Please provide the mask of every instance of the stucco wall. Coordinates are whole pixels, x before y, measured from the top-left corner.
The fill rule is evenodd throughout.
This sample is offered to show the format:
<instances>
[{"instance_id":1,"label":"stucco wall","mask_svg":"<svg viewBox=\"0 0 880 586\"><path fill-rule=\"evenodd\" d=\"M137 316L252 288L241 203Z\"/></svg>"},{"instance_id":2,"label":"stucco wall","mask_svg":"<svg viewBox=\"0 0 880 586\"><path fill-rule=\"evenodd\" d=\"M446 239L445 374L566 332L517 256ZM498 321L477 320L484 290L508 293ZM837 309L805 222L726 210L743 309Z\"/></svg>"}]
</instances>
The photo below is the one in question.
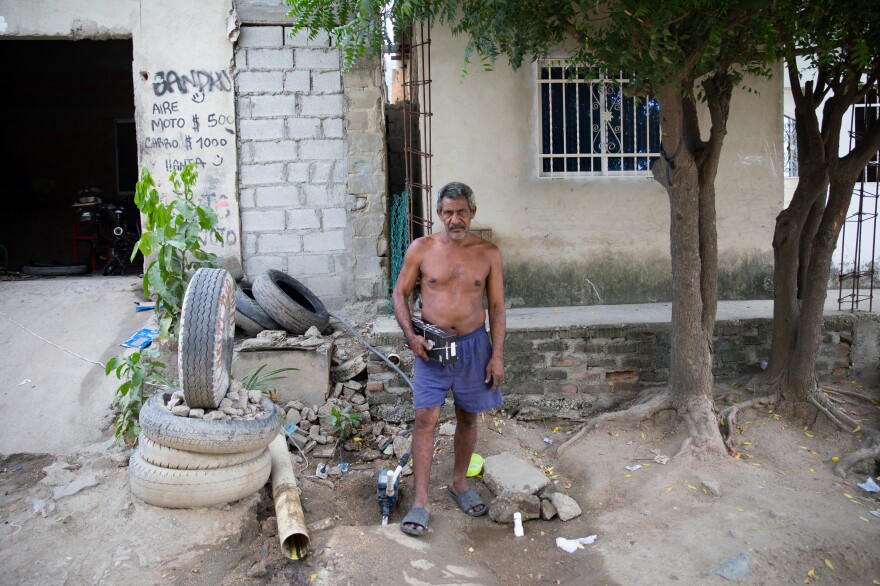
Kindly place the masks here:
<instances>
[{"instance_id":1,"label":"stucco wall","mask_svg":"<svg viewBox=\"0 0 880 586\"><path fill-rule=\"evenodd\" d=\"M564 305L668 300L670 291L669 240L669 209L666 191L651 178L587 178L557 179L539 178L537 171L539 109L535 65L527 62L516 72L500 59L493 71L484 72L477 63L464 78L460 77L465 40L451 37L444 29L432 30L433 177L435 190L447 181L462 181L474 187L478 208L473 227L489 227L504 256L508 300L513 305ZM782 205L781 136L782 109L781 89L777 81L748 80L755 94L739 91L733 97L729 127L716 186L722 298L768 296L773 222Z\"/></svg>"}]
</instances>

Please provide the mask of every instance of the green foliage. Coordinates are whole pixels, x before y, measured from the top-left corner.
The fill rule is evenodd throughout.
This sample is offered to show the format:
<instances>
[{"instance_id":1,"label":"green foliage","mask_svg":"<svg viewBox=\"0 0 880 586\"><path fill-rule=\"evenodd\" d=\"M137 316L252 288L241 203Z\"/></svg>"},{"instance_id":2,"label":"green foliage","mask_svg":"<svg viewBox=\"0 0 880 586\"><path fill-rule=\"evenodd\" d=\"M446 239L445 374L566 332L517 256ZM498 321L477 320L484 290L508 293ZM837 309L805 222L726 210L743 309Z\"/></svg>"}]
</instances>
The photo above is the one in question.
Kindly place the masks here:
<instances>
[{"instance_id":1,"label":"green foliage","mask_svg":"<svg viewBox=\"0 0 880 586\"><path fill-rule=\"evenodd\" d=\"M261 372L268 366L264 364L251 371L241 379L244 389L249 390L258 390L262 393L269 394L273 393L276 389L272 383L277 381L287 379L281 373L292 371L298 371L299 369L292 367L281 368L266 372Z\"/></svg>"},{"instance_id":2,"label":"green foliage","mask_svg":"<svg viewBox=\"0 0 880 586\"><path fill-rule=\"evenodd\" d=\"M363 414L359 412L352 412L350 406L344 406L341 410L332 405L330 413L320 413L319 417L324 418L327 423L331 426L336 434L342 439L349 437L353 432L362 418Z\"/></svg>"},{"instance_id":3,"label":"green foliage","mask_svg":"<svg viewBox=\"0 0 880 586\"><path fill-rule=\"evenodd\" d=\"M129 444L133 443L140 431L138 420L141 407L150 394L146 387L156 385L170 385L162 373L167 365L157 360L161 354L155 348L147 348L127 354L122 354L112 357L106 366L105 373L108 377L113 373L122 383L116 390L112 405L118 412L113 424L116 439Z\"/></svg>"},{"instance_id":4,"label":"green foliage","mask_svg":"<svg viewBox=\"0 0 880 586\"><path fill-rule=\"evenodd\" d=\"M347 67L366 54L378 55L384 45L394 43L383 23L387 18L393 31L408 31L415 22L433 22L448 25L453 33L467 36L467 43L464 54L465 69L475 54L487 69L499 56L506 55L512 67L517 68L527 59L532 60L565 51L575 64L629 72L638 93L651 93L664 84L683 81L685 86L702 76L717 71L731 74L737 84L744 74L769 75L769 67L777 58L773 11L775 4L754 0L678 0L674 2L656 2L652 0L614 0L604 3L576 3L559 0L536 2L529 0L359 0L286 0L292 7L293 33L307 29L313 37L322 29L335 37Z\"/></svg>"},{"instance_id":5,"label":"green foliage","mask_svg":"<svg viewBox=\"0 0 880 586\"><path fill-rule=\"evenodd\" d=\"M143 285L145 295L155 294L161 338L177 338L183 297L190 278L197 269L205 267L217 267L217 256L201 249L203 236L222 242L222 237L217 229L218 219L215 212L209 207L198 205L194 200L193 188L198 176L192 163L185 166L179 175L175 170L168 177L176 196L167 203L163 203L150 172L145 168L136 187L135 202L144 217L144 232L136 244L133 256L139 251L147 258L153 257L144 274Z\"/></svg>"}]
</instances>

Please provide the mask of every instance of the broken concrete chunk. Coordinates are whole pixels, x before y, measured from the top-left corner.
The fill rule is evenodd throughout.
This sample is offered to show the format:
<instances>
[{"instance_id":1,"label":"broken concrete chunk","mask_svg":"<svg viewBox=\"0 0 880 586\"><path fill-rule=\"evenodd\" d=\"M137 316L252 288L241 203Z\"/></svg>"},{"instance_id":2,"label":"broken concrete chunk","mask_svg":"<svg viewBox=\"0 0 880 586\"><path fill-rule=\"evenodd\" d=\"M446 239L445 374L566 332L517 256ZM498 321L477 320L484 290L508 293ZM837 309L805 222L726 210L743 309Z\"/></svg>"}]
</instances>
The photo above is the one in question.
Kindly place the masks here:
<instances>
[{"instance_id":1,"label":"broken concrete chunk","mask_svg":"<svg viewBox=\"0 0 880 586\"><path fill-rule=\"evenodd\" d=\"M247 392L249 402L256 404L260 404L262 396L261 392L257 390L251 390Z\"/></svg>"},{"instance_id":2,"label":"broken concrete chunk","mask_svg":"<svg viewBox=\"0 0 880 586\"><path fill-rule=\"evenodd\" d=\"M313 454L314 458L331 458L335 451L335 446L322 446L322 447L314 449Z\"/></svg>"},{"instance_id":3,"label":"broken concrete chunk","mask_svg":"<svg viewBox=\"0 0 880 586\"><path fill-rule=\"evenodd\" d=\"M319 329L315 326L310 326L304 335L307 338L312 338L321 337L321 333Z\"/></svg>"},{"instance_id":4,"label":"broken concrete chunk","mask_svg":"<svg viewBox=\"0 0 880 586\"><path fill-rule=\"evenodd\" d=\"M363 385L359 382L355 380L348 380L343 383L344 387L357 391L362 389Z\"/></svg>"},{"instance_id":5,"label":"broken concrete chunk","mask_svg":"<svg viewBox=\"0 0 880 586\"><path fill-rule=\"evenodd\" d=\"M409 449L410 445L410 438L398 436L393 439L392 447L395 457L399 458L403 456Z\"/></svg>"},{"instance_id":6,"label":"broken concrete chunk","mask_svg":"<svg viewBox=\"0 0 880 586\"><path fill-rule=\"evenodd\" d=\"M285 406L286 409L295 409L299 411L302 411L305 406L302 402L297 400L298 401L292 401L287 403Z\"/></svg>"},{"instance_id":7,"label":"broken concrete chunk","mask_svg":"<svg viewBox=\"0 0 880 586\"><path fill-rule=\"evenodd\" d=\"M166 406L170 410L172 410L176 407L184 402L182 397L175 396L176 394L171 397Z\"/></svg>"},{"instance_id":8,"label":"broken concrete chunk","mask_svg":"<svg viewBox=\"0 0 880 586\"><path fill-rule=\"evenodd\" d=\"M226 417L223 412L217 410L213 410L208 412L204 415L203 419L208 420L222 420Z\"/></svg>"},{"instance_id":9,"label":"broken concrete chunk","mask_svg":"<svg viewBox=\"0 0 880 586\"><path fill-rule=\"evenodd\" d=\"M541 518L544 520L550 520L557 515L557 511L555 507L550 500L546 499L541 499Z\"/></svg>"},{"instance_id":10,"label":"broken concrete chunk","mask_svg":"<svg viewBox=\"0 0 880 586\"><path fill-rule=\"evenodd\" d=\"M521 492L509 492L498 495L489 506L489 515L491 519L497 523L513 523L513 516L515 512L520 512L522 516L522 520L525 521L539 518L541 513L541 505L540 500L537 496Z\"/></svg>"},{"instance_id":11,"label":"broken concrete chunk","mask_svg":"<svg viewBox=\"0 0 880 586\"><path fill-rule=\"evenodd\" d=\"M330 376L332 382L344 382L353 378L365 370L367 362L364 353L353 358L336 367L331 367Z\"/></svg>"},{"instance_id":12,"label":"broken concrete chunk","mask_svg":"<svg viewBox=\"0 0 880 586\"><path fill-rule=\"evenodd\" d=\"M328 529L333 527L335 522L333 517L327 517L309 524L307 527L310 532L316 532Z\"/></svg>"},{"instance_id":13,"label":"broken concrete chunk","mask_svg":"<svg viewBox=\"0 0 880 586\"><path fill-rule=\"evenodd\" d=\"M505 493L525 493L531 495L536 493L550 483L549 479L528 462L515 456L508 451L500 454L486 458L483 465L484 480L492 492L497 495Z\"/></svg>"},{"instance_id":14,"label":"broken concrete chunk","mask_svg":"<svg viewBox=\"0 0 880 586\"><path fill-rule=\"evenodd\" d=\"M221 401L218 407L220 409L229 408L233 406L233 402L229 399L224 397Z\"/></svg>"},{"instance_id":15,"label":"broken concrete chunk","mask_svg":"<svg viewBox=\"0 0 880 586\"><path fill-rule=\"evenodd\" d=\"M190 412L190 408L185 405L175 405L171 410L172 414L178 416L184 417L188 417Z\"/></svg>"},{"instance_id":16,"label":"broken concrete chunk","mask_svg":"<svg viewBox=\"0 0 880 586\"><path fill-rule=\"evenodd\" d=\"M361 394L355 393L349 399L352 404L357 405L363 405L366 401L365 397Z\"/></svg>"},{"instance_id":17,"label":"broken concrete chunk","mask_svg":"<svg viewBox=\"0 0 880 586\"><path fill-rule=\"evenodd\" d=\"M188 415L190 418L201 419L204 417L204 413L205 413L204 409L194 408L196 409L190 409L189 411L189 415Z\"/></svg>"},{"instance_id":18,"label":"broken concrete chunk","mask_svg":"<svg viewBox=\"0 0 880 586\"><path fill-rule=\"evenodd\" d=\"M582 511L576 502L570 496L560 493L554 493L551 498L552 505L556 508L557 514L562 521L567 521L576 517L582 514Z\"/></svg>"},{"instance_id":19,"label":"broken concrete chunk","mask_svg":"<svg viewBox=\"0 0 880 586\"><path fill-rule=\"evenodd\" d=\"M234 403L238 402L239 400L239 392L230 390L225 396L225 398L227 398Z\"/></svg>"},{"instance_id":20,"label":"broken concrete chunk","mask_svg":"<svg viewBox=\"0 0 880 586\"><path fill-rule=\"evenodd\" d=\"M298 410L293 409L289 409L285 417L287 424L291 423L298 424L303 420Z\"/></svg>"}]
</instances>

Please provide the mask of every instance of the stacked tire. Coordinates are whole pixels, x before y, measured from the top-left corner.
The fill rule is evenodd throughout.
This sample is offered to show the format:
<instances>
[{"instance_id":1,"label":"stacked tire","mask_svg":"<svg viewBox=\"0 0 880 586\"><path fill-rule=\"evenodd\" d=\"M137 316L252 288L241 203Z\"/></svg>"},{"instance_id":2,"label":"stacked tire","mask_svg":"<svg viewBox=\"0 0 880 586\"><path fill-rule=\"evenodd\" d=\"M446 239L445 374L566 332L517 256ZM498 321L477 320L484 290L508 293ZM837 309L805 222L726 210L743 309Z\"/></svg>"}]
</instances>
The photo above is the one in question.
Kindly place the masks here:
<instances>
[{"instance_id":1,"label":"stacked tire","mask_svg":"<svg viewBox=\"0 0 880 586\"><path fill-rule=\"evenodd\" d=\"M311 326L323 330L329 322L329 315L321 300L303 284L289 275L277 270L267 270L260 274L251 285L242 282L235 291L236 307L235 318L237 327L252 337L264 330L284 330L295 335L303 335Z\"/></svg>"},{"instance_id":2,"label":"stacked tire","mask_svg":"<svg viewBox=\"0 0 880 586\"><path fill-rule=\"evenodd\" d=\"M130 458L129 473L132 495L150 504L168 508L186 508L208 506L238 500L256 492L267 482L271 473L271 461L267 447L281 430L279 410L268 398L261 398L259 415L251 419L196 419L173 414L166 406L176 389L166 388L152 396L141 408L139 420L142 431L137 448ZM199 269L192 278L185 294L180 327L179 364L182 393L188 406L194 408L217 409L229 389L231 367L235 306L234 282L228 272L221 269Z\"/></svg>"}]
</instances>

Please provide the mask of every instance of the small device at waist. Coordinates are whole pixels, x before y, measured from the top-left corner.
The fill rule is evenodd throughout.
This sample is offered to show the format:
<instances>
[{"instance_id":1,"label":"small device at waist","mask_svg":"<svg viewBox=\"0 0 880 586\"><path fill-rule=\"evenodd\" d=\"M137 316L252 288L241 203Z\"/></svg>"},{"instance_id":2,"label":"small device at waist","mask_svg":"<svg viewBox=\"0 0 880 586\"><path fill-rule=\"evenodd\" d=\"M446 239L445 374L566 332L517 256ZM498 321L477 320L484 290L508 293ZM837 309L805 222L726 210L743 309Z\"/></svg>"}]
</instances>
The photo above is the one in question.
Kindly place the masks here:
<instances>
[{"instance_id":1,"label":"small device at waist","mask_svg":"<svg viewBox=\"0 0 880 586\"><path fill-rule=\"evenodd\" d=\"M445 365L453 363L457 360L456 346L456 335L416 317L412 317L412 323L415 334L423 337L428 341L431 348L428 352L429 358Z\"/></svg>"}]
</instances>

